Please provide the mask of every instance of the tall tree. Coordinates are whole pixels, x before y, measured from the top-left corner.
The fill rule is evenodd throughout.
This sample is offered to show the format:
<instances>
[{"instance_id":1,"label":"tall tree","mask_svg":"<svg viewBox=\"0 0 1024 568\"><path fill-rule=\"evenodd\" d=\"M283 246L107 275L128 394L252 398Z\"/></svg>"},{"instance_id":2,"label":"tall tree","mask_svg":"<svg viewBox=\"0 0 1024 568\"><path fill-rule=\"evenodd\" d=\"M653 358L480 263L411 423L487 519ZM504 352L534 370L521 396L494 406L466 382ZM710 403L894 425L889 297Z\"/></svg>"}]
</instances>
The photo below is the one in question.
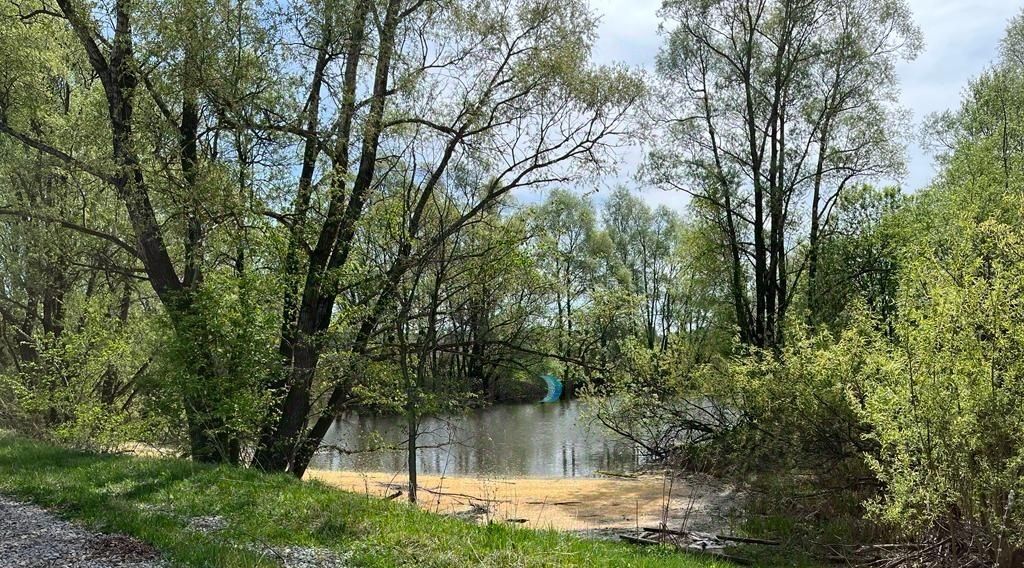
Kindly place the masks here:
<instances>
[{"instance_id":1,"label":"tall tree","mask_svg":"<svg viewBox=\"0 0 1024 568\"><path fill-rule=\"evenodd\" d=\"M206 251L209 223L224 211L214 211L216 193L204 175L206 158L217 152L211 117L201 113L200 96L217 57L198 58L198 53L209 49L216 12L212 6L199 2L176 3L170 15L160 13L159 7L123 0L96 6L71 0L59 0L55 6L18 4L16 13L6 15L19 23L24 38L42 26L69 40L71 47L54 53L63 60L60 80L69 86L67 93L83 98L85 103L71 102L77 107L102 106L104 122L87 126L98 134L104 131L109 143L99 144L91 140L87 151L76 151L83 140L68 136L77 118L53 123L50 129L33 128L31 114L35 101L21 97L4 101L0 131L14 141L57 160L68 174L91 176L90 184L97 182L112 189L126 211L133 236L132 245L124 247L137 256L152 287L171 320L177 340L188 344L192 357L183 362L192 381L182 381L181 404L187 420L192 457L202 461L237 460L240 442L221 404L231 382L224 379L228 370L201 327L192 325L211 318L195 302L209 263Z\"/></svg>"},{"instance_id":2,"label":"tall tree","mask_svg":"<svg viewBox=\"0 0 1024 568\"><path fill-rule=\"evenodd\" d=\"M415 204L375 293L364 298L365 313L348 323L352 330L347 348L357 359L364 354L394 300L402 275L417 261L514 189L566 179L574 175L573 170L600 161L601 150L621 131L623 116L641 94L636 79L620 69L595 69L586 62L594 20L581 2L502 0L469 4L394 0L385 5L357 1L344 26L327 25L329 12L313 53L316 60L306 107L315 109L321 90L340 94L330 107L337 110L334 121L319 127L319 110L303 110L307 125L277 125L304 138L304 161L290 221L297 236L312 228L317 237L307 246L296 236L288 247L302 258L287 268L288 274L297 274L297 287L285 299L285 317L280 350L286 373L269 387L281 396L255 458L259 466L301 474L337 414L350 400L358 368L329 388L325 400L315 400L312 387L325 333L332 325L334 305L343 286L334 276L346 272L367 201L389 183L408 188ZM430 235L423 235L425 210L435 194L451 183L455 173L472 176L473 196L444 228ZM326 184L326 214L307 229L311 188ZM337 74L326 72L336 53L341 55L342 84L330 90L315 83ZM320 154L326 152L328 168L317 185L314 180ZM369 94L358 92L362 84L372 84ZM364 52L372 45L374 55L368 59Z\"/></svg>"},{"instance_id":3,"label":"tall tree","mask_svg":"<svg viewBox=\"0 0 1024 568\"><path fill-rule=\"evenodd\" d=\"M667 347L668 338L676 323L673 308L674 249L678 242L678 234L681 228L681 221L674 212L662 206L653 211L637 197L623 187L615 191L605 204L603 215L606 230L614 246L616 258L624 270L634 293L641 298L643 306L644 337L649 350L657 346L663 350Z\"/></svg>"},{"instance_id":4,"label":"tall tree","mask_svg":"<svg viewBox=\"0 0 1024 568\"><path fill-rule=\"evenodd\" d=\"M584 355L580 325L581 313L591 302L600 279L608 272L610 247L601 246L609 244L606 236L599 230L596 213L590 199L564 190L551 191L546 201L535 209L532 220L536 225L536 247L540 268L550 280L554 306L551 311L552 327L555 338L555 353L565 363L563 380L566 396L572 396L580 378L575 375L576 365Z\"/></svg>"},{"instance_id":5,"label":"tall tree","mask_svg":"<svg viewBox=\"0 0 1024 568\"><path fill-rule=\"evenodd\" d=\"M718 228L726 262L731 266L730 287L735 316L742 341L761 348L782 345L786 316L802 273L806 275L810 295L817 289L820 239L839 194L857 179L897 175L900 170L894 66L899 59L914 55L921 40L903 0L866 0L848 3L830 0L672 0L661 11L670 33L657 65L672 109L658 117L665 125L664 133L646 168L650 180L664 187L685 191L694 198L695 209ZM807 254L794 259L791 252L806 240Z\"/></svg>"}]
</instances>

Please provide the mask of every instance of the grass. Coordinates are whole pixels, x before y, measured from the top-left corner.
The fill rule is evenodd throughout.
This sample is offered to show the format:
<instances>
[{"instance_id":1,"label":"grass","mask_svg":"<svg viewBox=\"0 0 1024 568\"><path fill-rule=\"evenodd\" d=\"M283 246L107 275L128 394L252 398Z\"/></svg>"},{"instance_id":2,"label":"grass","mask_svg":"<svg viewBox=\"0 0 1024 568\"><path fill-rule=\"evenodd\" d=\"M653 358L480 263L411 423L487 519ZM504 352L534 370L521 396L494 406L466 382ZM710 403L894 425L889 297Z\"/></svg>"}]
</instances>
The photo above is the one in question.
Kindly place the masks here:
<instances>
[{"instance_id":1,"label":"grass","mask_svg":"<svg viewBox=\"0 0 1024 568\"><path fill-rule=\"evenodd\" d=\"M742 523L740 532L749 536L776 539L781 535L782 546L777 547L749 546L743 548L742 555L753 562L755 566L765 566L799 568L818 568L822 566L822 561L811 554L808 550L815 540L798 521L791 516L780 514L778 515L761 515L751 516Z\"/></svg>"},{"instance_id":2,"label":"grass","mask_svg":"<svg viewBox=\"0 0 1024 568\"><path fill-rule=\"evenodd\" d=\"M862 503L869 495L851 490L823 491L819 482L780 473L764 474L757 480L753 494L745 503L744 516L739 527L740 534L781 540L782 547L747 547L742 554L759 566L785 566L797 568L813 568L823 566L821 557L837 555L861 544L895 541L896 535L890 534L883 527L863 517ZM838 483L828 482L825 487L835 487Z\"/></svg>"},{"instance_id":3,"label":"grass","mask_svg":"<svg viewBox=\"0 0 1024 568\"><path fill-rule=\"evenodd\" d=\"M155 545L175 566L248 567L276 566L274 559L258 551L267 547L304 546L330 549L350 559L351 565L373 567L415 566L432 567L450 566L525 567L557 566L672 567L685 568L727 566L658 547L638 548L626 544L586 540L554 531L536 531L501 524L477 525L425 512L403 503L390 502L338 490L316 482L303 482L286 475L269 475L241 468L204 466L183 460L104 455L78 452L0 433L0 493L31 501L101 531L129 534ZM225 529L207 534L189 529L188 522L194 517L218 515L228 521Z\"/></svg>"}]
</instances>

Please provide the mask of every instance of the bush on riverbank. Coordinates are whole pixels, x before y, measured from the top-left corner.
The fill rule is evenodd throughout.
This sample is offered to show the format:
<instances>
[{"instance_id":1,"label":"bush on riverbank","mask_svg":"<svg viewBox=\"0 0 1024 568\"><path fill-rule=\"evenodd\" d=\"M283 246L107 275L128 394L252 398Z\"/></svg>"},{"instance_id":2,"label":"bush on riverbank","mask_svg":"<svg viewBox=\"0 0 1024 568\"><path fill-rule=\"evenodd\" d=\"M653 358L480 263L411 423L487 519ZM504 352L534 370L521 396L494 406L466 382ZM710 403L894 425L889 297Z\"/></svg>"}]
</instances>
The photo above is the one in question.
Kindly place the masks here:
<instances>
[{"instance_id":1,"label":"bush on riverbank","mask_svg":"<svg viewBox=\"0 0 1024 568\"><path fill-rule=\"evenodd\" d=\"M843 333L793 331L786 345L774 352L751 351L664 381L661 392L615 418L652 446L680 441L680 437L650 437L651 432L707 432L702 438L666 448L666 457L684 465L697 464L738 475L766 497L749 512L802 518L810 528L831 531L838 544L905 541L936 547L935 557L959 566L1018 566L1024 564L1024 509L1018 503L1024 491L1024 303L1024 237L1021 196L990 187L982 199L977 188L952 185L930 190L892 222L906 223L925 238L906 244L888 317L861 304L849 308ZM729 421L681 401L711 400L715 407L728 409ZM629 416L663 420L656 427Z\"/></svg>"}]
</instances>

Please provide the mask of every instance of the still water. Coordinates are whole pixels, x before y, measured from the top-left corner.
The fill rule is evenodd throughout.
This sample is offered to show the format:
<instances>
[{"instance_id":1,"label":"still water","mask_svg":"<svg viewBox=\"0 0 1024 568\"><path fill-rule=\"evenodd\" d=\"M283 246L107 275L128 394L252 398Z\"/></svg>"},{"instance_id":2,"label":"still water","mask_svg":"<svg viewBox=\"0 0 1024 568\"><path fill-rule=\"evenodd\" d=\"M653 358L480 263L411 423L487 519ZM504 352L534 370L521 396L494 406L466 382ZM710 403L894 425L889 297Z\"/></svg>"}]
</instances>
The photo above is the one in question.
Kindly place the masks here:
<instances>
[{"instance_id":1,"label":"still water","mask_svg":"<svg viewBox=\"0 0 1024 568\"><path fill-rule=\"evenodd\" d=\"M634 445L616 436L588 418L585 404L579 400L549 404L498 405L456 416L428 418L421 420L418 444L418 468L420 473L433 475L579 477L592 476L598 471L631 471L641 463L642 456ZM317 469L402 472L406 470L407 458L405 448L370 452L364 451L386 445L404 445L407 434L405 419L400 416L363 415L352 413L339 419L325 437L324 447L310 466Z\"/></svg>"}]
</instances>

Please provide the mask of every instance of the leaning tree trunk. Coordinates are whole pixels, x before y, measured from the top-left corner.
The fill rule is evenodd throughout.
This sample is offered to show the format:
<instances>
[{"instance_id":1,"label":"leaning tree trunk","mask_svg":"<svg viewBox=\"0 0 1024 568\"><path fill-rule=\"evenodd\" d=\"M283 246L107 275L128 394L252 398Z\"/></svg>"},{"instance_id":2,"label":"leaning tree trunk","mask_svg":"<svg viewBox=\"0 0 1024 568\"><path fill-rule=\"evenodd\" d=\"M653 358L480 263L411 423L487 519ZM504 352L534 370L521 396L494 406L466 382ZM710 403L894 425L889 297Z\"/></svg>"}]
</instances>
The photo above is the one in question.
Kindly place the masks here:
<instances>
[{"instance_id":1,"label":"leaning tree trunk","mask_svg":"<svg viewBox=\"0 0 1024 568\"><path fill-rule=\"evenodd\" d=\"M265 427L253 463L268 471L288 471L300 477L313 453L306 446L310 438L304 435L311 410L311 392L321 352L320 338L329 328L337 295L336 287L330 282L329 274L343 266L347 261L357 224L374 181L392 58L400 15L400 0L391 0L388 5L379 40L373 88L359 152L359 163L347 202L344 198L345 179L349 176L349 147L352 124L357 105L356 92L358 67L370 1L364 0L357 5L349 39L349 52L344 73L345 90L341 112L341 132L334 153L334 174L331 185L327 217L310 257L293 335L282 337L281 351L286 364L283 394L276 404L275 413L278 417ZM318 444L326 429L314 427L315 432L322 431L313 443Z\"/></svg>"}]
</instances>

